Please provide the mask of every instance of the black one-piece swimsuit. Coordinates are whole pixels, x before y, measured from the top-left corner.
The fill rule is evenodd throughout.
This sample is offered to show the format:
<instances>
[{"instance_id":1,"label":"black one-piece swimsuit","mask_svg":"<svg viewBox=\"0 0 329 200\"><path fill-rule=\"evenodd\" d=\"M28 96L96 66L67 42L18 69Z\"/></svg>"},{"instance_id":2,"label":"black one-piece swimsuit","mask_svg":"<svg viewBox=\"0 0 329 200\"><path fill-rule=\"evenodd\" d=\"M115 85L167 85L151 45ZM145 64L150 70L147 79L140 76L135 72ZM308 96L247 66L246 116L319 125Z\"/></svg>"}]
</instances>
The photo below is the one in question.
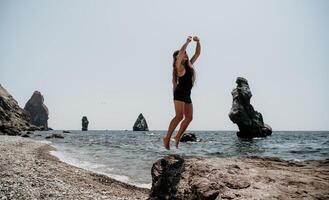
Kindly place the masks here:
<instances>
[{"instance_id":1,"label":"black one-piece swimsuit","mask_svg":"<svg viewBox=\"0 0 329 200\"><path fill-rule=\"evenodd\" d=\"M192 103L191 98L191 91L193 84L192 82L193 70L188 66L183 65L185 66L185 74L182 76L178 78L178 82L177 86L174 90L174 100L182 101L188 103Z\"/></svg>"}]
</instances>

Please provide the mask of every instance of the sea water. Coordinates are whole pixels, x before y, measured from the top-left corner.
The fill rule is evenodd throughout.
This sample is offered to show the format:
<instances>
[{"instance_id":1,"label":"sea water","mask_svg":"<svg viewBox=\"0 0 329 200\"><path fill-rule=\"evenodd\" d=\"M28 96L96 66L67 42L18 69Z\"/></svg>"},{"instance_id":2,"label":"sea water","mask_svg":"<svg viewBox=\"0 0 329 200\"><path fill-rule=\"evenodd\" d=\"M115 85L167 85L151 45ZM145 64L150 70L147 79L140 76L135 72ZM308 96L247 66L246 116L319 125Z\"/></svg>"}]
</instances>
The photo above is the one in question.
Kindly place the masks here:
<instances>
[{"instance_id":1,"label":"sea water","mask_svg":"<svg viewBox=\"0 0 329 200\"><path fill-rule=\"evenodd\" d=\"M234 131L193 131L202 142L192 143L180 143L179 149L175 148L174 140L171 144L171 150L167 151L163 146L162 142L162 138L166 133L166 131L141 131L137 132L129 131L114 131L108 130L104 131L70 131L70 133L62 133L62 131L58 131L36 132L35 139L44 140L45 136L55 133L60 133L64 135L65 139L50 139L51 144L58 150L51 153L63 161L75 166L99 173L104 174L121 181L142 187L150 188L151 184L151 172L152 164L159 159L169 154L177 154L191 156L216 157L226 157L250 155L261 156L272 156L281 158L287 160L312 160L329 159L329 131L278 131L273 133L272 136L265 138L243 139L238 138Z\"/></svg>"}]
</instances>

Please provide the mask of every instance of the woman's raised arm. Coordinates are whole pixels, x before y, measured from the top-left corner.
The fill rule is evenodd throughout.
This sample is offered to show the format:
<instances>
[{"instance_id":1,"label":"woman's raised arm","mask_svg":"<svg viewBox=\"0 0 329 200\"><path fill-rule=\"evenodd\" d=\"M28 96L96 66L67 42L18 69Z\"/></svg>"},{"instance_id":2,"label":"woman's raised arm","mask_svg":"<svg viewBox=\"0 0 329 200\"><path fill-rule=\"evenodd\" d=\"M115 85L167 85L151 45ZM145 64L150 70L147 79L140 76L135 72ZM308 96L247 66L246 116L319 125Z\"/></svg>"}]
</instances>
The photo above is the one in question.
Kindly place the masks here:
<instances>
[{"instance_id":1,"label":"woman's raised arm","mask_svg":"<svg viewBox=\"0 0 329 200\"><path fill-rule=\"evenodd\" d=\"M194 35L193 40L197 43L195 53L191 59L191 61L190 59L191 64L195 64L194 63L197 59L199 56L201 52L201 49L200 40L196 35L195 37Z\"/></svg>"},{"instance_id":2,"label":"woman's raised arm","mask_svg":"<svg viewBox=\"0 0 329 200\"><path fill-rule=\"evenodd\" d=\"M181 63L185 55L185 52L188 45L192 40L192 37L190 36L189 35L186 41L183 45L179 51L179 53L178 53L175 65L176 69L179 69L181 67Z\"/></svg>"}]
</instances>

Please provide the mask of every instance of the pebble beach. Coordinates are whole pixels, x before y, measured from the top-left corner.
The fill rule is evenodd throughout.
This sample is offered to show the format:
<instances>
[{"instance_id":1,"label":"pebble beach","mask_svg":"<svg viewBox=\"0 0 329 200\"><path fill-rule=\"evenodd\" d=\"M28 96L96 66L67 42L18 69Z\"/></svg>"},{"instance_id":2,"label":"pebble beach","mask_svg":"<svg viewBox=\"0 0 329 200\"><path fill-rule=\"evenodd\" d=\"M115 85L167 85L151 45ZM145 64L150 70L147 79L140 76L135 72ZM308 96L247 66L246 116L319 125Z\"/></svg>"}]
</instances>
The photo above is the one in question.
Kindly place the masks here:
<instances>
[{"instance_id":1,"label":"pebble beach","mask_svg":"<svg viewBox=\"0 0 329 200\"><path fill-rule=\"evenodd\" d=\"M0 135L0 194L1 200L12 199L115 199L120 200L147 199L149 191L148 189L140 188L117 181L106 176L89 171L66 164L49 153L55 149L46 143L16 136L8 136Z\"/></svg>"}]
</instances>

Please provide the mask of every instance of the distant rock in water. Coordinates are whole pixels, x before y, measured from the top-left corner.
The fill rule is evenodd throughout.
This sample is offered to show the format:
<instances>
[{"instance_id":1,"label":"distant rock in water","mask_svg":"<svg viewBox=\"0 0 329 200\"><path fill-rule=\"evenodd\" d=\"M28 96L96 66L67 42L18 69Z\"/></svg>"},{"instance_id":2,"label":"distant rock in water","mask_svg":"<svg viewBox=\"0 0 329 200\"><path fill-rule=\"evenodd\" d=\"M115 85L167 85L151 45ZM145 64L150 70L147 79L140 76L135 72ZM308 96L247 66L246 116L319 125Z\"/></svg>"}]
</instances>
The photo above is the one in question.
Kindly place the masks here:
<instances>
[{"instance_id":1,"label":"distant rock in water","mask_svg":"<svg viewBox=\"0 0 329 200\"><path fill-rule=\"evenodd\" d=\"M289 161L285 161L278 158L246 157L213 158L184 156L176 155L170 155L161 159L154 163L151 170L152 180L152 187L150 193L149 200L162 200L166 199L185 200L208 200L231 199L328 199L329 195L328 189L329 185L328 179L329 177L328 170L329 164L328 160L308 161L301 162Z\"/></svg>"},{"instance_id":2,"label":"distant rock in water","mask_svg":"<svg viewBox=\"0 0 329 200\"><path fill-rule=\"evenodd\" d=\"M63 135L58 133L55 133L50 135L45 137L46 139L50 139L55 138L64 139L64 136Z\"/></svg>"},{"instance_id":3,"label":"distant rock in water","mask_svg":"<svg viewBox=\"0 0 329 200\"><path fill-rule=\"evenodd\" d=\"M149 131L147 123L143 115L142 116L142 112L138 117L133 127L133 131Z\"/></svg>"},{"instance_id":4,"label":"distant rock in water","mask_svg":"<svg viewBox=\"0 0 329 200\"><path fill-rule=\"evenodd\" d=\"M20 136L22 137L30 137L30 135L25 133Z\"/></svg>"},{"instance_id":5,"label":"distant rock in water","mask_svg":"<svg viewBox=\"0 0 329 200\"><path fill-rule=\"evenodd\" d=\"M30 115L30 121L32 124L42 128L44 130L48 130L48 116L49 114L48 109L44 103L44 98L40 92L36 90L26 104L24 108Z\"/></svg>"},{"instance_id":6,"label":"distant rock in water","mask_svg":"<svg viewBox=\"0 0 329 200\"><path fill-rule=\"evenodd\" d=\"M83 116L82 119L82 131L88 131L88 128L89 122L86 116Z\"/></svg>"},{"instance_id":7,"label":"distant rock in water","mask_svg":"<svg viewBox=\"0 0 329 200\"><path fill-rule=\"evenodd\" d=\"M249 87L248 82L245 78L239 77L236 79L237 86L232 92L233 100L232 107L229 114L229 117L233 123L237 124L239 128L239 132L237 132L237 137L247 138L260 137L264 137L268 136L272 134L272 129L268 124L264 124L262 114L256 111L250 103L250 101L252 94Z\"/></svg>"},{"instance_id":8,"label":"distant rock in water","mask_svg":"<svg viewBox=\"0 0 329 200\"><path fill-rule=\"evenodd\" d=\"M197 142L197 138L195 134L193 133L184 133L182 137L180 138L180 142Z\"/></svg>"},{"instance_id":9,"label":"distant rock in water","mask_svg":"<svg viewBox=\"0 0 329 200\"><path fill-rule=\"evenodd\" d=\"M39 128L31 124L30 123L29 115L26 111L19 107L18 103L17 102L8 92L5 88L4 89L0 83L0 136L1 134L12 135L20 135L22 131L32 130L39 130Z\"/></svg>"}]
</instances>

